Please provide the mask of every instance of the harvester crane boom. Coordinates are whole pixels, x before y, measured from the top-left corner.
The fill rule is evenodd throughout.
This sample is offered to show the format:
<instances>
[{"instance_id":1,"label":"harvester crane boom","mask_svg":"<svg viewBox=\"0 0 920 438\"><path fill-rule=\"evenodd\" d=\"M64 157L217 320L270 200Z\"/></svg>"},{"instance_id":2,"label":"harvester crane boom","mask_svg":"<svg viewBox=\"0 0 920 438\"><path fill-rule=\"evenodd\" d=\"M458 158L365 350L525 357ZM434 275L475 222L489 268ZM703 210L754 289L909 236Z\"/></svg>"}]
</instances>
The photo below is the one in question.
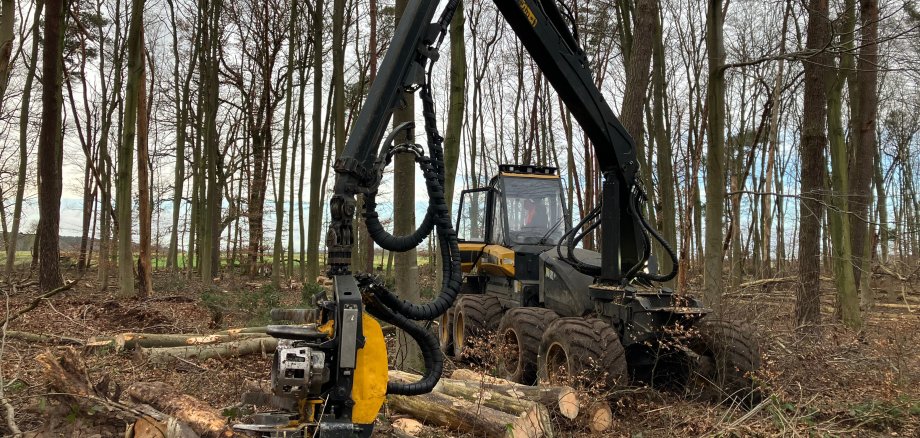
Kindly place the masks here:
<instances>
[{"instance_id":1,"label":"harvester crane boom","mask_svg":"<svg viewBox=\"0 0 920 438\"><path fill-rule=\"evenodd\" d=\"M602 263L595 273L602 281L617 282L630 279L627 273L646 261L648 255L640 253L640 247L648 245L636 204L639 166L633 139L616 117L595 83L585 54L578 44L555 0L493 0L498 9L590 139L604 180L601 217L603 230ZM351 241L351 214L354 210L354 195L360 192L365 175L372 168L393 111L402 105L401 96L407 90L412 90L424 83L427 63L437 60L437 47L459 1L451 0L445 6L440 20L432 22L439 4L437 0L409 0L388 50L348 139L343 152L336 162L337 179L333 197L328 249L333 273L349 272Z\"/></svg>"}]
</instances>

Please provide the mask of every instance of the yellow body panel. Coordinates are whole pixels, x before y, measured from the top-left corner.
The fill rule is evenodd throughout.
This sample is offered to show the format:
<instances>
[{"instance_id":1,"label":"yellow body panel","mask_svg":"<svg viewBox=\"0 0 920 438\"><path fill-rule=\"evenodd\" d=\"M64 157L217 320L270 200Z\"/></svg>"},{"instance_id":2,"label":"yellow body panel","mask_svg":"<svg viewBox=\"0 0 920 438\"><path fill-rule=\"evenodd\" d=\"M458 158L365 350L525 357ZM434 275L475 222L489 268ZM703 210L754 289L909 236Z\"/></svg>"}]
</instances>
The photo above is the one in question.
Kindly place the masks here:
<instances>
[{"instance_id":1,"label":"yellow body panel","mask_svg":"<svg viewBox=\"0 0 920 438\"><path fill-rule=\"evenodd\" d=\"M386 398L386 391L388 380L388 360L385 339L380 324L372 317L365 312L362 319L362 328L365 339L364 347L358 350L352 393L352 398L355 403L352 412L352 421L358 424L370 424L374 422Z\"/></svg>"},{"instance_id":2,"label":"yellow body panel","mask_svg":"<svg viewBox=\"0 0 920 438\"><path fill-rule=\"evenodd\" d=\"M385 339L380 325L370 314L364 313L362 320L362 329L365 340L364 347L359 349L356 356L356 365L351 397L355 404L352 411L352 421L357 424L370 424L374 422L386 398L386 391L388 380L388 359ZM331 320L316 329L333 337L333 321Z\"/></svg>"},{"instance_id":3,"label":"yellow body panel","mask_svg":"<svg viewBox=\"0 0 920 438\"><path fill-rule=\"evenodd\" d=\"M514 251L510 249L497 244L469 243L460 243L459 248L461 253L467 252L476 253L482 252L483 254L479 256L475 266L479 272L491 275L512 277L515 275L514 262ZM475 255L471 261L461 263L462 272L467 273L471 273L474 267L472 260L477 260Z\"/></svg>"}]
</instances>

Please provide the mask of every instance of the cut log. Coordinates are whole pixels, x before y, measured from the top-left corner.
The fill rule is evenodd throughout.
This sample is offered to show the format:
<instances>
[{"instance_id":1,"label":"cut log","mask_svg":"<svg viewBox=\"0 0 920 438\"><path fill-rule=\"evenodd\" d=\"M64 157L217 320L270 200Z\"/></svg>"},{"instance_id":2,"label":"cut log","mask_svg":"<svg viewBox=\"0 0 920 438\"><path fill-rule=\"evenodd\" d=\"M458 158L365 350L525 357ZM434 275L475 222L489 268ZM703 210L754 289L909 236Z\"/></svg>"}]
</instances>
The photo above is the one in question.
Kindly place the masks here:
<instances>
[{"instance_id":1,"label":"cut log","mask_svg":"<svg viewBox=\"0 0 920 438\"><path fill-rule=\"evenodd\" d=\"M582 410L582 415L575 419L576 423L586 424L589 430L596 434L605 432L611 428L613 423L613 416L612 411L608 403L603 401L598 401L588 405L585 409Z\"/></svg>"},{"instance_id":2,"label":"cut log","mask_svg":"<svg viewBox=\"0 0 920 438\"><path fill-rule=\"evenodd\" d=\"M139 347L143 348L174 347L212 344L235 341L244 339L266 337L261 333L243 333L221 334L202 335L196 334L162 334L140 333L124 333L115 336L113 344L116 351L129 350L133 350Z\"/></svg>"},{"instance_id":3,"label":"cut log","mask_svg":"<svg viewBox=\"0 0 920 438\"><path fill-rule=\"evenodd\" d=\"M413 416L426 423L466 433L493 438L499 437L532 438L536 436L532 431L529 423L529 419L523 418L437 392L413 396L391 395L387 397L388 405L393 411Z\"/></svg>"},{"instance_id":4,"label":"cut log","mask_svg":"<svg viewBox=\"0 0 920 438\"><path fill-rule=\"evenodd\" d=\"M230 437L234 436L232 429L227 425L227 421L213 408L197 398L178 392L163 382L138 382L131 385L127 391L128 396L136 402L150 405L156 409L174 417L188 425L198 434L204 437Z\"/></svg>"},{"instance_id":5,"label":"cut log","mask_svg":"<svg viewBox=\"0 0 920 438\"><path fill-rule=\"evenodd\" d=\"M478 406L482 406L515 415L520 419L519 424L533 437L553 437L553 428L548 411L543 405L526 399L511 397L473 385L467 385L468 382L449 379L440 379L433 391L470 402ZM389 372L390 381L414 382L418 380L421 376L394 370Z\"/></svg>"},{"instance_id":6,"label":"cut log","mask_svg":"<svg viewBox=\"0 0 920 438\"><path fill-rule=\"evenodd\" d=\"M145 360L157 364L165 364L172 363L176 358L187 359L197 359L202 360L219 357L233 357L251 354L273 352L277 345L278 339L269 337L261 337L217 344L176 347L152 348L141 348L136 350L136 359L140 361Z\"/></svg>"},{"instance_id":7,"label":"cut log","mask_svg":"<svg viewBox=\"0 0 920 438\"><path fill-rule=\"evenodd\" d=\"M151 417L143 416L132 424L126 435L135 438L197 438L199 435L190 427L173 417L167 417L163 420L158 420Z\"/></svg>"},{"instance_id":8,"label":"cut log","mask_svg":"<svg viewBox=\"0 0 920 438\"><path fill-rule=\"evenodd\" d=\"M506 396L524 399L540 403L551 411L571 420L578 416L580 405L580 397L574 389L568 386L528 386L489 376L471 370L459 369L452 372L451 379L462 381L467 385L473 385Z\"/></svg>"},{"instance_id":9,"label":"cut log","mask_svg":"<svg viewBox=\"0 0 920 438\"><path fill-rule=\"evenodd\" d=\"M410 436L417 436L423 431L424 427L422 423L416 420L409 418L401 418L396 420L392 423L392 427L396 430L398 430Z\"/></svg>"}]
</instances>

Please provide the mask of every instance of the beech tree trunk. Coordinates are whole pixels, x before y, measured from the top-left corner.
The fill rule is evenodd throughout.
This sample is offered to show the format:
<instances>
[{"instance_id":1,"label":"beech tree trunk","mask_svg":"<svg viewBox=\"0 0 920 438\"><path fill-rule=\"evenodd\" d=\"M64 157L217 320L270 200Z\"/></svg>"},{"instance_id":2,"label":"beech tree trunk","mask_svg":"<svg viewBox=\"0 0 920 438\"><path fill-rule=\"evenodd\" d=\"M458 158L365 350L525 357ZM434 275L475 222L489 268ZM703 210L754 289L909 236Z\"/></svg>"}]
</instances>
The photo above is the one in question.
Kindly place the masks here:
<instances>
[{"instance_id":1,"label":"beech tree trunk","mask_svg":"<svg viewBox=\"0 0 920 438\"><path fill-rule=\"evenodd\" d=\"M861 37L856 66L856 99L858 103L858 111L851 117L855 117L855 150L853 154L853 171L850 175L851 183L853 211L855 215L851 224L853 228L851 235L855 260L853 267L855 280L859 288L861 301L865 308L870 308L874 300L870 283L871 275L862 275L870 270L872 255L870 237L870 205L872 200L871 183L873 170L869 163L874 162L878 147L876 135L876 121L878 114L878 81L879 59L878 38L879 4L878 0L860 0L860 31ZM842 314L844 323L852 327L858 327L862 324L859 316ZM858 309L859 303L853 303L848 306Z\"/></svg>"},{"instance_id":2,"label":"beech tree trunk","mask_svg":"<svg viewBox=\"0 0 920 438\"><path fill-rule=\"evenodd\" d=\"M5 270L9 278L13 278L15 258L22 213L22 209L28 161L28 153L27 136L32 88L34 82L37 63L34 61L29 65L25 80L20 111L19 130L19 143L18 147L19 157L17 181L12 224L7 244L7 256ZM44 4L44 0L37 0L31 30L32 36L37 36ZM30 59L37 60L38 54L39 38L33 38Z\"/></svg>"},{"instance_id":3,"label":"beech tree trunk","mask_svg":"<svg viewBox=\"0 0 920 438\"><path fill-rule=\"evenodd\" d=\"M142 57L140 64L140 82L137 88L138 93L137 108L137 150L139 217L138 225L139 239L139 255L137 264L138 272L138 297L145 298L152 296L151 236L152 230L152 217L150 191L150 180L148 168L149 159L148 146L148 127L146 73L144 58ZM140 43L143 54L144 40L144 30L141 26L140 33Z\"/></svg>"},{"instance_id":4,"label":"beech tree trunk","mask_svg":"<svg viewBox=\"0 0 920 438\"><path fill-rule=\"evenodd\" d=\"M45 16L43 41L42 70L43 85L42 92L42 117L38 143L39 201L39 219L36 237L39 241L39 284L42 290L52 290L63 285L59 261L60 254L59 245L60 202L62 191L62 165L63 147L62 124L63 97L62 90L66 0L48 0Z\"/></svg>"},{"instance_id":5,"label":"beech tree trunk","mask_svg":"<svg viewBox=\"0 0 920 438\"><path fill-rule=\"evenodd\" d=\"M721 298L723 293L722 272L724 259L722 245L725 195L725 91L723 66L725 61L723 30L722 0L710 0L708 4L707 19L707 46L709 53L709 80L707 88L708 112L708 136L706 168L705 248L704 257L704 302L717 313L721 312Z\"/></svg>"},{"instance_id":6,"label":"beech tree trunk","mask_svg":"<svg viewBox=\"0 0 920 438\"><path fill-rule=\"evenodd\" d=\"M394 235L407 235L414 231L416 223L415 212L415 163L413 154L398 154L394 159L394 169L393 186L398 188L393 194ZM394 259L395 265L396 289L402 298L417 304L420 298L418 280L417 250L413 248L409 251L395 254ZM401 331L398 338L399 345L396 360L396 366L401 369L412 370L421 370L424 366L420 350L415 341ZM414 120L415 96L411 93L405 93L406 106L394 112L392 123L394 127L404 122ZM407 0L396 0L396 17L401 16L407 4ZM407 141L405 132L401 132L394 141L396 145Z\"/></svg>"},{"instance_id":7,"label":"beech tree trunk","mask_svg":"<svg viewBox=\"0 0 920 438\"><path fill-rule=\"evenodd\" d=\"M821 197L825 177L824 170L826 165L825 152L827 141L825 126L827 112L826 89L826 70L824 66L829 64L830 56L821 50L830 42L830 23L828 19L828 0L809 0L806 49L818 51L809 62L803 62L804 74L804 114L801 136L801 189L799 227L799 244L798 253L800 282L796 296L795 319L797 327L814 326L820 323L820 265L821 225L824 209Z\"/></svg>"}]
</instances>

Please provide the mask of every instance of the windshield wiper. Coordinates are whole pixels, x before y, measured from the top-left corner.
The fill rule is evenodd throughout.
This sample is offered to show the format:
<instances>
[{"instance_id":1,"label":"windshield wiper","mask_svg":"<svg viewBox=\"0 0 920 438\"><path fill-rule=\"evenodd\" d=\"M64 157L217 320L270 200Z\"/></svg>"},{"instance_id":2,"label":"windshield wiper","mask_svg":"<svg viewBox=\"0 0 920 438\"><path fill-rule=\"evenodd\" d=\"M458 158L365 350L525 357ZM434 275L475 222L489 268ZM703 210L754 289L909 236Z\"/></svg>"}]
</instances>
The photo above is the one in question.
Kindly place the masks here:
<instances>
[{"instance_id":1,"label":"windshield wiper","mask_svg":"<svg viewBox=\"0 0 920 438\"><path fill-rule=\"evenodd\" d=\"M540 240L537 245L543 245L551 234L554 232L563 221L563 218L560 218L546 233Z\"/></svg>"}]
</instances>

